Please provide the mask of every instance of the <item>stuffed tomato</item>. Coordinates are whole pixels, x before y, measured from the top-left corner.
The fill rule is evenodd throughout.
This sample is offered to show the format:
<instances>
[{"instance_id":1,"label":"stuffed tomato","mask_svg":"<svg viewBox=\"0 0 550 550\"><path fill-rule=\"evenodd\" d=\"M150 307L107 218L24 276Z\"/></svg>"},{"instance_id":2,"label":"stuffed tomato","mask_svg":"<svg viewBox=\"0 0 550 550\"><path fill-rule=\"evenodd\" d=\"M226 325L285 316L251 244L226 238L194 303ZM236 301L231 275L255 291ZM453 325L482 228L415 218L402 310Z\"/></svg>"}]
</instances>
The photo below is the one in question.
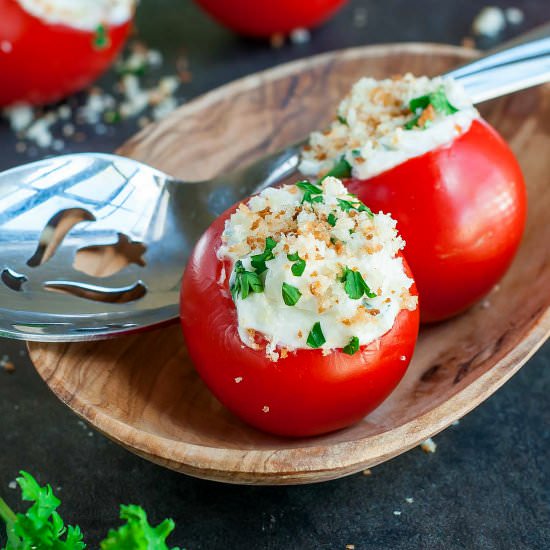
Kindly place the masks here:
<instances>
[{"instance_id":1,"label":"stuffed tomato","mask_svg":"<svg viewBox=\"0 0 550 550\"><path fill-rule=\"evenodd\" d=\"M411 358L417 337L419 319L415 286L400 250L405 245L395 230L395 221L387 214L374 215L335 178L326 178L316 186L306 181L277 188L270 188L229 210L212 224L196 246L184 273L181 296L181 321L190 356L197 370L216 397L238 417L260 429L285 436L310 436L335 430L357 422L382 402L402 379Z\"/></svg>"},{"instance_id":2,"label":"stuffed tomato","mask_svg":"<svg viewBox=\"0 0 550 550\"><path fill-rule=\"evenodd\" d=\"M58 100L89 85L109 66L123 45L130 31L135 4L135 0L0 0L0 70L3 78L0 90L0 106L7 106L18 103L41 104Z\"/></svg>"},{"instance_id":3,"label":"stuffed tomato","mask_svg":"<svg viewBox=\"0 0 550 550\"><path fill-rule=\"evenodd\" d=\"M398 222L397 228L407 243L405 253L417 284L421 306L421 320L427 322L441 320L463 311L490 291L507 270L521 241L526 219L526 190L518 162L505 142L489 124L482 120L461 86L451 79L406 76L380 81L365 78L356 83L339 107L337 117L327 131L314 133L304 151L300 170L305 174L320 177L333 172L344 178L347 188L375 211L389 212Z\"/></svg>"}]
</instances>

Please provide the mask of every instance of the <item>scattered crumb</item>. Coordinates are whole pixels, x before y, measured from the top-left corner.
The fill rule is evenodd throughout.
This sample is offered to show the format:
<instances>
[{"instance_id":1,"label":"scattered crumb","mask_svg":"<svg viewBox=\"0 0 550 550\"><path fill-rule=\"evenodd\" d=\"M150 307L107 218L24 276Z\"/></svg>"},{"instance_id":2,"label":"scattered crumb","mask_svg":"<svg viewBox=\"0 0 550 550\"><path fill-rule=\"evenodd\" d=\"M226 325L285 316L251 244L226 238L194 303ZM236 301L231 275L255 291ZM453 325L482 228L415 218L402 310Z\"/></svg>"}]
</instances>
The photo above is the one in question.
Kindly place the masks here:
<instances>
[{"instance_id":1,"label":"scattered crumb","mask_svg":"<svg viewBox=\"0 0 550 550\"><path fill-rule=\"evenodd\" d=\"M362 474L365 476L371 476L372 474L372 473L371 469L367 469L363 470Z\"/></svg>"},{"instance_id":2,"label":"scattered crumb","mask_svg":"<svg viewBox=\"0 0 550 550\"><path fill-rule=\"evenodd\" d=\"M88 436L91 437L93 437L94 433L90 431L89 433L88 431Z\"/></svg>"},{"instance_id":3,"label":"scattered crumb","mask_svg":"<svg viewBox=\"0 0 550 550\"><path fill-rule=\"evenodd\" d=\"M458 426L460 423L460 421L458 420L456 420L450 425L454 426Z\"/></svg>"},{"instance_id":4,"label":"scattered crumb","mask_svg":"<svg viewBox=\"0 0 550 550\"><path fill-rule=\"evenodd\" d=\"M353 544L346 544L345 549L348 550L355 550L355 545Z\"/></svg>"},{"instance_id":5,"label":"scattered crumb","mask_svg":"<svg viewBox=\"0 0 550 550\"><path fill-rule=\"evenodd\" d=\"M353 25L358 28L366 27L367 22L367 15L368 13L366 7L357 7L353 13Z\"/></svg>"},{"instance_id":6,"label":"scattered crumb","mask_svg":"<svg viewBox=\"0 0 550 550\"><path fill-rule=\"evenodd\" d=\"M270 410L269 406L265 405L262 409L262 410L264 413L268 413Z\"/></svg>"},{"instance_id":7,"label":"scattered crumb","mask_svg":"<svg viewBox=\"0 0 550 550\"><path fill-rule=\"evenodd\" d=\"M435 453L437 448L437 444L431 439L433 438L429 438L420 444L421 449L426 453Z\"/></svg>"},{"instance_id":8,"label":"scattered crumb","mask_svg":"<svg viewBox=\"0 0 550 550\"><path fill-rule=\"evenodd\" d=\"M516 7L510 7L505 9L505 15L508 22L513 25L517 25L521 24L524 20L524 14L522 10Z\"/></svg>"},{"instance_id":9,"label":"scattered crumb","mask_svg":"<svg viewBox=\"0 0 550 550\"><path fill-rule=\"evenodd\" d=\"M411 497L406 497L405 500L407 503L412 504L414 501L415 500Z\"/></svg>"},{"instance_id":10,"label":"scattered crumb","mask_svg":"<svg viewBox=\"0 0 550 550\"><path fill-rule=\"evenodd\" d=\"M239 384L243 379L243 377L235 377L234 379L235 383Z\"/></svg>"},{"instance_id":11,"label":"scattered crumb","mask_svg":"<svg viewBox=\"0 0 550 550\"><path fill-rule=\"evenodd\" d=\"M491 304L489 300L483 300L480 305L482 309L486 309L490 308Z\"/></svg>"},{"instance_id":12,"label":"scattered crumb","mask_svg":"<svg viewBox=\"0 0 550 550\"><path fill-rule=\"evenodd\" d=\"M284 45L285 39L284 35L280 33L274 33L270 38L270 43L272 48L278 49L282 47Z\"/></svg>"},{"instance_id":13,"label":"scattered crumb","mask_svg":"<svg viewBox=\"0 0 550 550\"><path fill-rule=\"evenodd\" d=\"M404 355L402 355L401 357L400 355L400 360L402 361L406 361L407 359L408 358Z\"/></svg>"},{"instance_id":14,"label":"scattered crumb","mask_svg":"<svg viewBox=\"0 0 550 550\"><path fill-rule=\"evenodd\" d=\"M400 516L402 512L398 510L394 510L396 511L393 511L393 514L396 516Z\"/></svg>"},{"instance_id":15,"label":"scattered crumb","mask_svg":"<svg viewBox=\"0 0 550 550\"><path fill-rule=\"evenodd\" d=\"M13 480L8 483L8 487L13 490L15 490L16 489L18 485L16 481L14 480Z\"/></svg>"},{"instance_id":16,"label":"scattered crumb","mask_svg":"<svg viewBox=\"0 0 550 550\"><path fill-rule=\"evenodd\" d=\"M495 6L485 6L475 18L472 25L473 34L491 37L496 37L503 31L506 25L506 18L502 9Z\"/></svg>"},{"instance_id":17,"label":"scattered crumb","mask_svg":"<svg viewBox=\"0 0 550 550\"><path fill-rule=\"evenodd\" d=\"M14 364L7 355L4 355L0 360L0 368L1 368L6 372L10 374L14 373L16 369Z\"/></svg>"},{"instance_id":18,"label":"scattered crumb","mask_svg":"<svg viewBox=\"0 0 550 550\"><path fill-rule=\"evenodd\" d=\"M305 28L298 28L293 30L290 34L290 39L293 44L302 44L306 43L310 41L311 37L309 30Z\"/></svg>"}]
</instances>

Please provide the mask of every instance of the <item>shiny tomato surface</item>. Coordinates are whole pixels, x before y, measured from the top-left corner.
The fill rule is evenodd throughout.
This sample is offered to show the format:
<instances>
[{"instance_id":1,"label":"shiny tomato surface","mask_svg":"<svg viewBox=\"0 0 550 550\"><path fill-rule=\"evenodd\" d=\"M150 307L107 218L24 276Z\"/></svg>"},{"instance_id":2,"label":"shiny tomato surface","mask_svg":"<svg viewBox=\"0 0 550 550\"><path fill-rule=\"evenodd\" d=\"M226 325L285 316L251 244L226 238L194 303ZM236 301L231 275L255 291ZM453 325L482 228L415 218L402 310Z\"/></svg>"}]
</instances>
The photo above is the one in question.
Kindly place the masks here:
<instances>
[{"instance_id":1,"label":"shiny tomato surface","mask_svg":"<svg viewBox=\"0 0 550 550\"><path fill-rule=\"evenodd\" d=\"M416 158L411 159L392 169L367 180L347 180L345 185L375 212L382 210L398 220L398 230L406 242L404 253L411 268L418 288L422 322L442 320L463 311L490 291L507 270L519 246L524 229L526 216L526 189L518 162L506 143L489 124L481 120L475 120L467 131L447 147L442 147Z\"/></svg>"},{"instance_id":2,"label":"shiny tomato surface","mask_svg":"<svg viewBox=\"0 0 550 550\"><path fill-rule=\"evenodd\" d=\"M81 30L59 24L50 24L43 20L32 15L23 9L16 0L0 0L0 73L2 77L2 84L0 88L0 107L22 102L33 104L41 104L55 101L87 86L106 70L122 47L131 27L131 21L117 26L106 26L102 29L91 31Z\"/></svg>"},{"instance_id":3,"label":"shiny tomato surface","mask_svg":"<svg viewBox=\"0 0 550 550\"><path fill-rule=\"evenodd\" d=\"M217 398L238 417L256 427L269 432L286 436L310 436L335 430L355 423L379 405L392 391L403 377L413 352L418 331L419 317L418 310L400 312L392 329L380 338L351 356L338 350L324 356L321 350L301 349L274 363L266 357L264 350L255 350L243 345L238 333L236 309L229 290L228 277L221 278L223 263L215 256L220 244L225 221L236 208L232 208L213 223L197 244L184 273L181 295L181 322L190 357L202 378Z\"/></svg>"},{"instance_id":4,"label":"shiny tomato surface","mask_svg":"<svg viewBox=\"0 0 550 550\"><path fill-rule=\"evenodd\" d=\"M311 0L307 1L287 0L265 0L261 1L253 0L196 0L211 16L226 26L240 33L251 36L268 36L278 33L287 33L298 28L308 28L321 23L330 18L347 0Z\"/></svg>"}]
</instances>

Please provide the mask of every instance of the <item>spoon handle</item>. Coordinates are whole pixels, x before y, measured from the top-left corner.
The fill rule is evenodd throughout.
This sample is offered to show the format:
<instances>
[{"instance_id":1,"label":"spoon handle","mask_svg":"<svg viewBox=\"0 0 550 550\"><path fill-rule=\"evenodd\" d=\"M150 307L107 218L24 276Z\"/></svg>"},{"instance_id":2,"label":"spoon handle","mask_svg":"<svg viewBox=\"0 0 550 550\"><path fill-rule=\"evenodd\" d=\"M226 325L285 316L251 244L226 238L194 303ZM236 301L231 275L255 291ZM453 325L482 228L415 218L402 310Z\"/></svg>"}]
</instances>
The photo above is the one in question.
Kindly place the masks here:
<instances>
[{"instance_id":1,"label":"spoon handle","mask_svg":"<svg viewBox=\"0 0 550 550\"><path fill-rule=\"evenodd\" d=\"M550 24L546 24L513 40L508 42L477 59L445 74L445 76L455 78L461 82L475 104L550 81Z\"/></svg>"}]
</instances>

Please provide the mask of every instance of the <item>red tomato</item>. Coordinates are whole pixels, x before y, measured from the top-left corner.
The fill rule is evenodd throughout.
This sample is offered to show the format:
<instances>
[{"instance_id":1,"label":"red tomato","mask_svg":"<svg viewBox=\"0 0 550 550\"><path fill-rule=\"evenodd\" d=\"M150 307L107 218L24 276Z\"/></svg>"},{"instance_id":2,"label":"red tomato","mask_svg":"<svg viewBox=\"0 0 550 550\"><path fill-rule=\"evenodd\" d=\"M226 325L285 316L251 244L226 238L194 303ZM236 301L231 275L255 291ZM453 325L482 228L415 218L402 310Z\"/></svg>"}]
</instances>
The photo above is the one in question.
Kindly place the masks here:
<instances>
[{"instance_id":1,"label":"red tomato","mask_svg":"<svg viewBox=\"0 0 550 550\"><path fill-rule=\"evenodd\" d=\"M50 24L32 15L23 9L16 0L0 0L0 73L2 77L2 84L0 88L0 106L5 106L20 102L35 104L53 102L87 86L99 76L111 63L121 48L131 28L131 21L117 26L105 27L106 41L102 44L98 38L97 31L86 31L59 24Z\"/></svg>"},{"instance_id":2,"label":"red tomato","mask_svg":"<svg viewBox=\"0 0 550 550\"><path fill-rule=\"evenodd\" d=\"M295 29L314 26L321 23L331 17L347 0L311 0L307 1L285 0L264 0L260 2L256 0L196 0L211 16L226 26L242 34L253 36L268 36L278 33L287 33Z\"/></svg>"},{"instance_id":3,"label":"red tomato","mask_svg":"<svg viewBox=\"0 0 550 550\"><path fill-rule=\"evenodd\" d=\"M442 147L416 158L411 159L388 171L367 180L348 180L345 185L374 211L390 212L398 222L398 231L406 241L405 254L414 275L420 297L421 321L426 322L441 320L461 312L485 295L505 273L517 250L524 230L526 215L526 189L520 168L512 152L497 132L485 121L475 120L468 131L455 140L449 147Z\"/></svg>"},{"instance_id":4,"label":"red tomato","mask_svg":"<svg viewBox=\"0 0 550 550\"><path fill-rule=\"evenodd\" d=\"M362 348L352 356L336 351L324 357L321 350L299 350L275 362L270 361L263 350L255 350L243 345L237 330L237 314L226 279L223 284L219 283L223 264L216 256L226 219L235 211L233 207L214 222L196 245L184 274L181 296L181 321L190 356L198 372L216 397L237 416L256 427L266 431L285 436L310 436L335 430L357 422L381 403L392 391L403 377L413 352L418 331L419 317L418 310L400 312L392 329L377 340Z\"/></svg>"}]
</instances>

